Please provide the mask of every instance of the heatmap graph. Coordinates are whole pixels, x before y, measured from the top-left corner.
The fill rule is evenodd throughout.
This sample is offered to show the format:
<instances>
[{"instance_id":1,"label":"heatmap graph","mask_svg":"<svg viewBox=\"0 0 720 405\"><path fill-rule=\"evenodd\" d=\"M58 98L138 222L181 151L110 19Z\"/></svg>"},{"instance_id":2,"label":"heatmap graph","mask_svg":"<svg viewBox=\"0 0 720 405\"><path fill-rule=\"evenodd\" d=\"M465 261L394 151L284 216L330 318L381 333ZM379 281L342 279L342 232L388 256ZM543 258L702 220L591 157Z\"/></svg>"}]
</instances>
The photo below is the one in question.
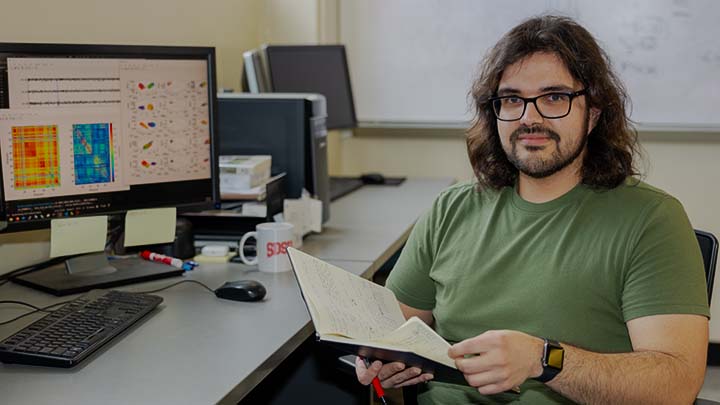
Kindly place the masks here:
<instances>
[{"instance_id":1,"label":"heatmap graph","mask_svg":"<svg viewBox=\"0 0 720 405\"><path fill-rule=\"evenodd\" d=\"M56 125L12 126L12 146L14 177L14 186L16 190L38 189L58 187L60 183L60 174L58 154L58 130Z\"/></svg>"},{"instance_id":2,"label":"heatmap graph","mask_svg":"<svg viewBox=\"0 0 720 405\"><path fill-rule=\"evenodd\" d=\"M114 169L113 136L111 123L94 123L90 124L73 124L73 147L75 178L75 184L79 185L86 184L93 184L113 182L115 178Z\"/></svg>"}]
</instances>

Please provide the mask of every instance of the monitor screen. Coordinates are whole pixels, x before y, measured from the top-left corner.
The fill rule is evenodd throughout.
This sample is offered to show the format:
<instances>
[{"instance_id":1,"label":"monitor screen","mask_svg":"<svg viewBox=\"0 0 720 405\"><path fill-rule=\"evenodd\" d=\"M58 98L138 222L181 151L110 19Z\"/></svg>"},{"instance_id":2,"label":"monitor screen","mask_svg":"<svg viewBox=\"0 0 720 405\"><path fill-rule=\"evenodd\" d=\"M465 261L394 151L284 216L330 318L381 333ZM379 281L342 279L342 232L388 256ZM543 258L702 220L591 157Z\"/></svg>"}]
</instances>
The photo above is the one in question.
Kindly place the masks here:
<instances>
[{"instance_id":1,"label":"monitor screen","mask_svg":"<svg viewBox=\"0 0 720 405\"><path fill-rule=\"evenodd\" d=\"M324 95L327 101L327 129L333 129L352 128L356 126L356 118L352 90L344 45L316 45L314 46L266 46L266 53L267 61L272 90L276 92L289 93L318 93Z\"/></svg>"},{"instance_id":2,"label":"monitor screen","mask_svg":"<svg viewBox=\"0 0 720 405\"><path fill-rule=\"evenodd\" d=\"M217 186L212 180L216 171L214 128L216 103L215 62L214 48L194 47L120 46L39 44L0 44L0 182L0 221L8 232L46 227L53 218L121 213L131 209L174 206L180 209L211 205L217 198Z\"/></svg>"}]
</instances>

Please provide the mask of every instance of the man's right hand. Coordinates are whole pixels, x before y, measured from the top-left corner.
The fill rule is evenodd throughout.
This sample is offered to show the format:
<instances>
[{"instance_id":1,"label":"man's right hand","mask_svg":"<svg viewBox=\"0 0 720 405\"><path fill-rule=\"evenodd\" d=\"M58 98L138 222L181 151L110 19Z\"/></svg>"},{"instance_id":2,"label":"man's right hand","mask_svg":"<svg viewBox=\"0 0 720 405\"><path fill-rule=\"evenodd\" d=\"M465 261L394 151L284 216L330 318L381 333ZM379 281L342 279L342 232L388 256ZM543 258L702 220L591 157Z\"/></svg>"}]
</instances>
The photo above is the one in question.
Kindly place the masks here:
<instances>
[{"instance_id":1,"label":"man's right hand","mask_svg":"<svg viewBox=\"0 0 720 405\"><path fill-rule=\"evenodd\" d=\"M375 361L368 367L366 367L363 359L357 355L355 362L355 368L358 380L362 385L369 385L377 375L383 388L396 388L413 385L431 380L434 376L429 373L423 373L420 368L414 367L406 368L405 364L398 362L387 363L383 365L381 361Z\"/></svg>"}]
</instances>

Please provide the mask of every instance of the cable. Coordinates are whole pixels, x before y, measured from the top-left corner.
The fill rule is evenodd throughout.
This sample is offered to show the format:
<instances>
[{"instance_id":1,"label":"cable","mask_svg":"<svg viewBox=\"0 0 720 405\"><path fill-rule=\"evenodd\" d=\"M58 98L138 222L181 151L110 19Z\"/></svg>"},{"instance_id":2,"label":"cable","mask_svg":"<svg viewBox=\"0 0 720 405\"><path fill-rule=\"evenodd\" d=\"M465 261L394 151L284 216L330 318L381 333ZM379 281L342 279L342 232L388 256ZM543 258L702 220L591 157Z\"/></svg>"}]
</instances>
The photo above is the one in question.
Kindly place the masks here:
<instances>
[{"instance_id":1,"label":"cable","mask_svg":"<svg viewBox=\"0 0 720 405\"><path fill-rule=\"evenodd\" d=\"M20 301L12 300L2 300L1 299L0 304L16 304L26 306L34 309L38 311L39 311L43 310L41 308L31 304Z\"/></svg>"},{"instance_id":2,"label":"cable","mask_svg":"<svg viewBox=\"0 0 720 405\"><path fill-rule=\"evenodd\" d=\"M47 312L51 313L55 311L48 311L48 309L74 301L76 299L71 299L43 307L38 307L34 305L20 301L8 300L0 301L0 304L6 303L7 304L12 303L27 306L35 309L33 310L6 321L0 322L0 326L8 324L27 316L40 312ZM184 283L192 283L197 284L214 294L214 290L203 283L195 280L182 280L161 288L146 291L132 292L138 294L146 294L160 292Z\"/></svg>"},{"instance_id":3,"label":"cable","mask_svg":"<svg viewBox=\"0 0 720 405\"><path fill-rule=\"evenodd\" d=\"M7 321L0 322L0 326L2 326L13 322L27 316L34 314L38 312L55 312L53 311L47 311L48 309L68 303L74 301L74 299L68 300L57 303L43 307L37 309L18 316ZM22 303L23 305L32 306L31 304Z\"/></svg>"},{"instance_id":4,"label":"cable","mask_svg":"<svg viewBox=\"0 0 720 405\"><path fill-rule=\"evenodd\" d=\"M170 288L183 283L192 283L197 284L203 287L210 292L214 294L216 292L215 291L203 283L195 280L184 280L177 282L167 286L157 289L146 291L137 292L137 293L146 294L159 292Z\"/></svg>"}]
</instances>

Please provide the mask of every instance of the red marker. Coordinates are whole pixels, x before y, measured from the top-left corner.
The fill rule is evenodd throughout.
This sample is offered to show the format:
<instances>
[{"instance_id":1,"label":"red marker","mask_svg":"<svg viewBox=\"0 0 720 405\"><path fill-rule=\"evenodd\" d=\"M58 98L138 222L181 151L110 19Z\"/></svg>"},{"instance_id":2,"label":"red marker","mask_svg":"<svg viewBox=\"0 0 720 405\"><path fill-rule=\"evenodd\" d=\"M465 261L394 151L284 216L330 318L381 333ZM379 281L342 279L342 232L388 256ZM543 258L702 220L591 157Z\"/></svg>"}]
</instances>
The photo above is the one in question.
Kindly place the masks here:
<instances>
[{"instance_id":1,"label":"red marker","mask_svg":"<svg viewBox=\"0 0 720 405\"><path fill-rule=\"evenodd\" d=\"M377 376L372 379L372 384L376 392L377 397L378 397L383 404L387 405L387 403L384 397L385 395L384 390L381 385L379 378ZM371 367L370 366L370 363L366 358L362 358L367 368Z\"/></svg>"},{"instance_id":2,"label":"red marker","mask_svg":"<svg viewBox=\"0 0 720 405\"><path fill-rule=\"evenodd\" d=\"M147 250L145 250L140 253L140 257L147 260L163 263L177 268L183 268L183 261L179 259L151 252Z\"/></svg>"}]
</instances>

